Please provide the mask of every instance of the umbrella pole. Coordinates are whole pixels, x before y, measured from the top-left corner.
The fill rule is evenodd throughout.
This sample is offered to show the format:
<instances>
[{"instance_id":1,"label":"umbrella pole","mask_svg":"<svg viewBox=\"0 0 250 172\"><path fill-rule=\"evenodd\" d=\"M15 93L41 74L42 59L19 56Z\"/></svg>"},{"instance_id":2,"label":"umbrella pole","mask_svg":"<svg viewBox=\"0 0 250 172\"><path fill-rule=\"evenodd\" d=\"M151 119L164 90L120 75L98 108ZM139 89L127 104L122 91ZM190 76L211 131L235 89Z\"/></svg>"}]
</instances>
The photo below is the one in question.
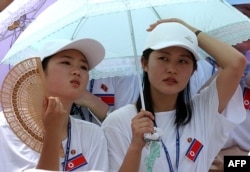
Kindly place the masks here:
<instances>
[{"instance_id":1,"label":"umbrella pole","mask_svg":"<svg viewBox=\"0 0 250 172\"><path fill-rule=\"evenodd\" d=\"M139 62L137 61L139 61L136 57L135 62L136 60L137 75L139 87L141 104L143 110L145 110L145 106L144 97L143 93L142 82L140 74L139 66Z\"/></svg>"},{"instance_id":2,"label":"umbrella pole","mask_svg":"<svg viewBox=\"0 0 250 172\"><path fill-rule=\"evenodd\" d=\"M142 109L145 110L145 105L143 91L141 78L140 73L140 71L138 59L137 57L138 57L137 53L135 40L134 36L133 21L132 23L131 11L129 10L127 10L128 17L130 29L131 34L131 38L133 47L135 62L136 69L137 73L138 82L139 86L139 90L141 103Z\"/></svg>"}]
</instances>

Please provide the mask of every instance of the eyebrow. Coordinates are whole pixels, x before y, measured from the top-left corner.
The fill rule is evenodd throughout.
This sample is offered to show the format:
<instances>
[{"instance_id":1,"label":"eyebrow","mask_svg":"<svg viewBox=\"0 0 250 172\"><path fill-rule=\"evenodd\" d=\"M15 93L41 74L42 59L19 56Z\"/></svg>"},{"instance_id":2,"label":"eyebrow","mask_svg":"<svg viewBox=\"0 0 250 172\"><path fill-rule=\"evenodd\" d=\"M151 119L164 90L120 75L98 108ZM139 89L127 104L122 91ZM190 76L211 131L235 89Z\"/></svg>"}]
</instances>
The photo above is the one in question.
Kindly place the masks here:
<instances>
[{"instance_id":1,"label":"eyebrow","mask_svg":"<svg viewBox=\"0 0 250 172\"><path fill-rule=\"evenodd\" d=\"M179 55L183 57L187 57L191 59L192 59L192 54L188 49L189 54L183 53L185 54L181 54ZM158 50L158 53L163 53L164 54L171 55L171 53L161 50Z\"/></svg>"},{"instance_id":2,"label":"eyebrow","mask_svg":"<svg viewBox=\"0 0 250 172\"><path fill-rule=\"evenodd\" d=\"M73 57L71 56L66 55L62 55L61 58L73 59ZM81 58L80 62L81 60L83 63L87 63L88 64L86 57L85 58Z\"/></svg>"}]
</instances>

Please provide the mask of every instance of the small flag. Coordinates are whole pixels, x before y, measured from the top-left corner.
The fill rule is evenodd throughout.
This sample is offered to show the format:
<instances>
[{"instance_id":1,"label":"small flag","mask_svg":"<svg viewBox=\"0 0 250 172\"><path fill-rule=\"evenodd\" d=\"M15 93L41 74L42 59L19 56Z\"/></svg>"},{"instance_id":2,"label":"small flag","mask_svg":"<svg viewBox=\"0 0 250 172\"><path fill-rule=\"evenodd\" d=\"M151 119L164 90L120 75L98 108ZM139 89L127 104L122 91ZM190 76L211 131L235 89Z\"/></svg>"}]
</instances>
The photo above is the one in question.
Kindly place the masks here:
<instances>
[{"instance_id":1,"label":"small flag","mask_svg":"<svg viewBox=\"0 0 250 172\"><path fill-rule=\"evenodd\" d=\"M101 98L103 102L104 102L110 106L114 106L115 102L115 99L114 94L94 94L97 96Z\"/></svg>"},{"instance_id":2,"label":"small flag","mask_svg":"<svg viewBox=\"0 0 250 172\"><path fill-rule=\"evenodd\" d=\"M186 156L191 160L194 162L195 162L195 161L198 156L198 155L203 147L203 144L196 139L194 139L191 144L186 153Z\"/></svg>"},{"instance_id":3,"label":"small flag","mask_svg":"<svg viewBox=\"0 0 250 172\"><path fill-rule=\"evenodd\" d=\"M102 83L100 88L105 92L109 91L108 90L108 88L104 83L103 85Z\"/></svg>"},{"instance_id":4,"label":"small flag","mask_svg":"<svg viewBox=\"0 0 250 172\"><path fill-rule=\"evenodd\" d=\"M76 169L81 167L82 166L86 165L88 163L84 156L81 154L78 155L68 160L67 166L66 167L66 171L72 171ZM65 162L61 163L64 165Z\"/></svg>"},{"instance_id":5,"label":"small flag","mask_svg":"<svg viewBox=\"0 0 250 172\"><path fill-rule=\"evenodd\" d=\"M243 95L244 106L247 111L250 107L250 89L248 88L244 88Z\"/></svg>"}]
</instances>

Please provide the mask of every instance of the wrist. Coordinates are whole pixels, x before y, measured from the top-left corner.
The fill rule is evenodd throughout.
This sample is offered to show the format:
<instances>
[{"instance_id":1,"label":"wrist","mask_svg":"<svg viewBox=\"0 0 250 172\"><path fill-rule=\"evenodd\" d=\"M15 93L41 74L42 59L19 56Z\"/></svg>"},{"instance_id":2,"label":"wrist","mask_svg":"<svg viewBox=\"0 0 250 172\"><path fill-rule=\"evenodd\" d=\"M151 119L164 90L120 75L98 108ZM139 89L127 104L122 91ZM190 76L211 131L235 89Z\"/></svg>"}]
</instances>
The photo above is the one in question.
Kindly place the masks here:
<instances>
[{"instance_id":1,"label":"wrist","mask_svg":"<svg viewBox=\"0 0 250 172\"><path fill-rule=\"evenodd\" d=\"M194 32L197 37L198 37L198 35L203 31L199 30L197 30Z\"/></svg>"}]
</instances>

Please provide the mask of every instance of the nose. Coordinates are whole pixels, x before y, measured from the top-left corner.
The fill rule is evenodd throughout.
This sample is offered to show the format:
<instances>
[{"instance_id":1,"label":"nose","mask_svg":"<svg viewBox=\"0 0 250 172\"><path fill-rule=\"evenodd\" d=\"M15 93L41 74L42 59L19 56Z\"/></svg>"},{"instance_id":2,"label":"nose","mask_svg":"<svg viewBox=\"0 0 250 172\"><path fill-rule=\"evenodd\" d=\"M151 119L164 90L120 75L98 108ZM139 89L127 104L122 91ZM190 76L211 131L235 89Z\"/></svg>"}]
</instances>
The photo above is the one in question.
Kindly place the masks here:
<instances>
[{"instance_id":1,"label":"nose","mask_svg":"<svg viewBox=\"0 0 250 172\"><path fill-rule=\"evenodd\" d=\"M176 74L176 69L174 65L169 64L167 67L167 73L174 74Z\"/></svg>"},{"instance_id":2,"label":"nose","mask_svg":"<svg viewBox=\"0 0 250 172\"><path fill-rule=\"evenodd\" d=\"M80 71L78 70L74 70L73 69L72 74L76 76L80 76Z\"/></svg>"}]
</instances>

